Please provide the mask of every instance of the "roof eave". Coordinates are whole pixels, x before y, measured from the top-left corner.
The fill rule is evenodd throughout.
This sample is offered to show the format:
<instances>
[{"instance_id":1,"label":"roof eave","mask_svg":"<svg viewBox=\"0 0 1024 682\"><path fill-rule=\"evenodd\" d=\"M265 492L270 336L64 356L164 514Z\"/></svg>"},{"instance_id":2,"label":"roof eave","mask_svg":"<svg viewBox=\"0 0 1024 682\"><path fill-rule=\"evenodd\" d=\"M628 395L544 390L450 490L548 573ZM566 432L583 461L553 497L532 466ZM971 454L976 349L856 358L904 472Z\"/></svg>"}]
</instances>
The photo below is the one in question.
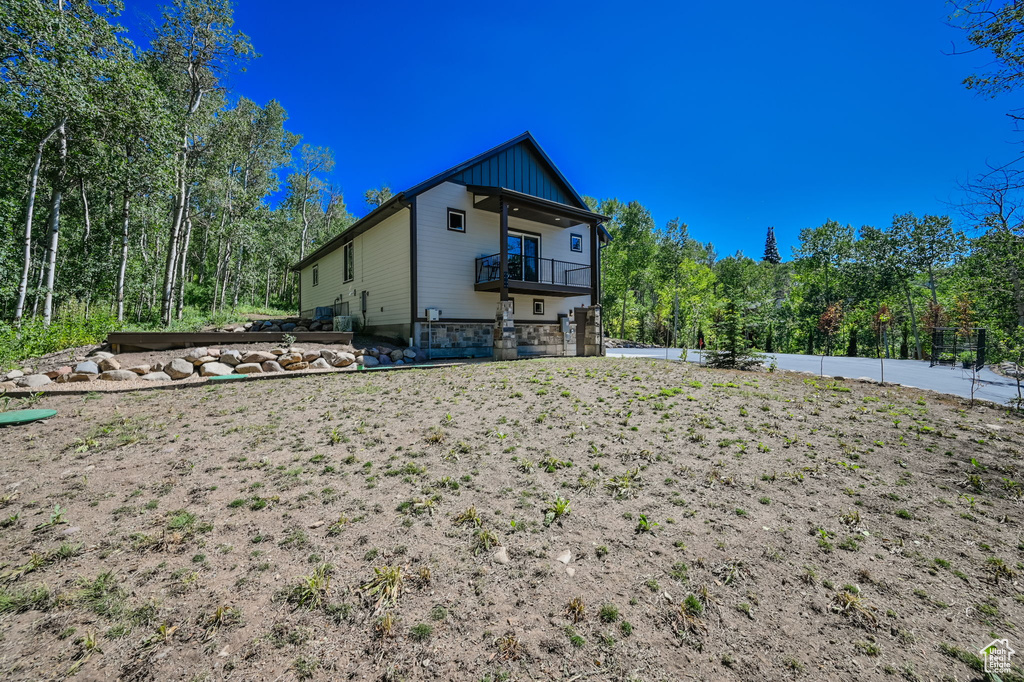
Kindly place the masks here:
<instances>
[{"instance_id":1,"label":"roof eave","mask_svg":"<svg viewBox=\"0 0 1024 682\"><path fill-rule=\"evenodd\" d=\"M361 233L393 214L392 209L400 210L408 207L405 192L401 192L373 210L368 214L351 225L297 263L289 269L296 272L310 265Z\"/></svg>"}]
</instances>

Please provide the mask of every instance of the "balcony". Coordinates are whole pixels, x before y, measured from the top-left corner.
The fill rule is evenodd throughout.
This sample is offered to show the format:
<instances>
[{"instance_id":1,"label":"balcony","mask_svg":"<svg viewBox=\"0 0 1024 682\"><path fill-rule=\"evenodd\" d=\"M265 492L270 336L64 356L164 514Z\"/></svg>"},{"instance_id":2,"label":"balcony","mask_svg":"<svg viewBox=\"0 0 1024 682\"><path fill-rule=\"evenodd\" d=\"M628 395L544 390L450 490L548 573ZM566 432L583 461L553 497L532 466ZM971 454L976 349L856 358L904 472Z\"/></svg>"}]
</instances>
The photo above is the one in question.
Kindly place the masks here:
<instances>
[{"instance_id":1,"label":"balcony","mask_svg":"<svg viewBox=\"0 0 1024 682\"><path fill-rule=\"evenodd\" d=\"M592 269L589 265L516 254L508 254L508 289L510 293L565 297L590 295L592 291ZM501 270L501 253L477 258L475 265L475 290L500 292L502 283Z\"/></svg>"}]
</instances>

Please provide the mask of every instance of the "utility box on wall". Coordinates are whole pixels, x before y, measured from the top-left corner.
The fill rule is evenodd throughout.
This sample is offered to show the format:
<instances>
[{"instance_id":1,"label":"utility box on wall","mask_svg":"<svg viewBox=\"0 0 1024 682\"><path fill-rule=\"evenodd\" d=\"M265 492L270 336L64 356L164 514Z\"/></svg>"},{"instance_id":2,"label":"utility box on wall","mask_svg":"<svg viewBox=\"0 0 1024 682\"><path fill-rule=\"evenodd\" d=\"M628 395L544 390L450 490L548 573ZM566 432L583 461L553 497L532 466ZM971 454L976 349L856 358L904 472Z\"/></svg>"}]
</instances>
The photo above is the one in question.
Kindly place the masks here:
<instances>
[{"instance_id":1,"label":"utility box on wall","mask_svg":"<svg viewBox=\"0 0 1024 682\"><path fill-rule=\"evenodd\" d=\"M438 321L441 311L435 308L426 308L426 314L427 320L431 322Z\"/></svg>"}]
</instances>

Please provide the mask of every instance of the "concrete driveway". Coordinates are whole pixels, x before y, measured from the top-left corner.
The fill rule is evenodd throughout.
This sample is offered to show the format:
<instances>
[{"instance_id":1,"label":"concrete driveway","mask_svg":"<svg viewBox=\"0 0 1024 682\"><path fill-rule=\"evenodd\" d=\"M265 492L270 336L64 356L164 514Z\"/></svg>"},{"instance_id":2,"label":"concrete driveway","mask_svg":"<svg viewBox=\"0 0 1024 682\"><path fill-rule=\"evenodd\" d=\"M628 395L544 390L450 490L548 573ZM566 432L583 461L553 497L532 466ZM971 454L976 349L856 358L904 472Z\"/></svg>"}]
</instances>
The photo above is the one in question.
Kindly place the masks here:
<instances>
[{"instance_id":1,"label":"concrete driveway","mask_svg":"<svg viewBox=\"0 0 1024 682\"><path fill-rule=\"evenodd\" d=\"M900 384L970 398L972 373L957 365L954 369L947 366L929 367L929 363L923 361L886 359L884 365L886 382ZM867 377L877 381L881 379L880 360L868 358L854 358L833 356L824 358L824 374L849 378ZM978 372L979 385L975 393L976 398L1004 404L1017 397L1016 382L1012 379L998 375L986 367ZM687 352L687 361L700 362L700 354L696 351L676 348L664 349L623 349L608 349L608 357L636 357L678 360ZM820 356L775 353L768 356L775 358L777 365L780 369L818 373L821 361Z\"/></svg>"}]
</instances>

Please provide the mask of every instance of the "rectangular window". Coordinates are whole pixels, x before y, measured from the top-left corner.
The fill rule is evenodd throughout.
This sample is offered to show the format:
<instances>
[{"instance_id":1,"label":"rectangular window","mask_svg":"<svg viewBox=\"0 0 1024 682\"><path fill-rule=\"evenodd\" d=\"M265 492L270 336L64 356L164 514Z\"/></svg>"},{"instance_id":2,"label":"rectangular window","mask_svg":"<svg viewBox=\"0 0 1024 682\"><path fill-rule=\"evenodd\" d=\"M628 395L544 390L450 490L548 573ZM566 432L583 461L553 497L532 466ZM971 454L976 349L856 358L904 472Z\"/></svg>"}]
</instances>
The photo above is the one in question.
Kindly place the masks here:
<instances>
[{"instance_id":1,"label":"rectangular window","mask_svg":"<svg viewBox=\"0 0 1024 682\"><path fill-rule=\"evenodd\" d=\"M571 251L576 252L583 252L583 247L582 236L578 234L570 234L570 245Z\"/></svg>"},{"instance_id":2,"label":"rectangular window","mask_svg":"<svg viewBox=\"0 0 1024 682\"><path fill-rule=\"evenodd\" d=\"M318 263L312 267L312 286L316 287L319 283Z\"/></svg>"},{"instance_id":3,"label":"rectangular window","mask_svg":"<svg viewBox=\"0 0 1024 682\"><path fill-rule=\"evenodd\" d=\"M544 315L544 299L533 299L533 311L534 315Z\"/></svg>"},{"instance_id":4,"label":"rectangular window","mask_svg":"<svg viewBox=\"0 0 1024 682\"><path fill-rule=\"evenodd\" d=\"M460 232L465 232L466 227L465 223L466 219L466 215L465 211L449 208L448 211L448 230Z\"/></svg>"},{"instance_id":5,"label":"rectangular window","mask_svg":"<svg viewBox=\"0 0 1024 682\"><path fill-rule=\"evenodd\" d=\"M354 278L354 242L349 242L343 246L344 266L344 282L351 282Z\"/></svg>"}]
</instances>

